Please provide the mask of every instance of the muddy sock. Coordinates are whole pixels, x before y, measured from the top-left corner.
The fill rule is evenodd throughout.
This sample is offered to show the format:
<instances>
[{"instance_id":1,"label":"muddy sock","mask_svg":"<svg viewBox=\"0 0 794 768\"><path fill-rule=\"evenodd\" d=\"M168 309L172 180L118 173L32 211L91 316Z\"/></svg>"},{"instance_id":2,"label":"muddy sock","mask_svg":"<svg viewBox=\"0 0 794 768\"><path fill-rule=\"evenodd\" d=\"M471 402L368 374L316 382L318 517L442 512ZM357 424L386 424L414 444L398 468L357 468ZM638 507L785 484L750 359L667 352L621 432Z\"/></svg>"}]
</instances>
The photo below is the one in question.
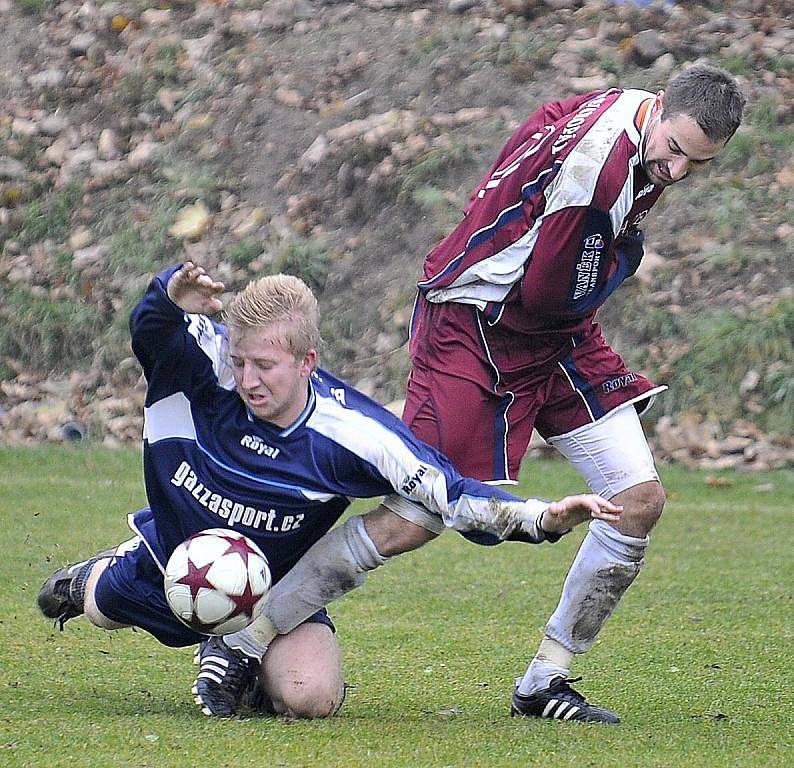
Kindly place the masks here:
<instances>
[{"instance_id":1,"label":"muddy sock","mask_svg":"<svg viewBox=\"0 0 794 768\"><path fill-rule=\"evenodd\" d=\"M273 586L262 614L247 628L237 633L224 636L224 642L260 659L276 634L286 634L329 603L364 583L367 572L387 562L388 558L381 556L367 532L361 516L355 516L329 532L314 544L290 571Z\"/></svg>"},{"instance_id":2,"label":"muddy sock","mask_svg":"<svg viewBox=\"0 0 794 768\"><path fill-rule=\"evenodd\" d=\"M567 576L560 601L546 628L546 637L554 641L572 654L584 653L591 648L601 628L639 572L649 539L626 536L604 521L590 522L589 533L585 538ZM538 663L532 663L518 689L524 694L548 686L548 679L560 673L555 667L565 670L565 665L544 659L539 653ZM540 672L545 668L548 674Z\"/></svg>"}]
</instances>

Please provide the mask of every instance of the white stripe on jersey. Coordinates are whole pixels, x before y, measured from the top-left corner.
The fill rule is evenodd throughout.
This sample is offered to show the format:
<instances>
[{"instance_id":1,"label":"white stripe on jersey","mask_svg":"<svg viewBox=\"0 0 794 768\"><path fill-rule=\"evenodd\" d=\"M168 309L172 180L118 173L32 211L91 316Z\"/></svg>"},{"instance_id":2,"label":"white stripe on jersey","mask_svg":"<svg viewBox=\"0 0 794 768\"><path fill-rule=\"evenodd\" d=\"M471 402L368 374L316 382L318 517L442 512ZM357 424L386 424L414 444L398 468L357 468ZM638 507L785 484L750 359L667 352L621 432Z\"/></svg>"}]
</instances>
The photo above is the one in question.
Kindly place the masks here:
<instances>
[{"instance_id":1,"label":"white stripe on jersey","mask_svg":"<svg viewBox=\"0 0 794 768\"><path fill-rule=\"evenodd\" d=\"M427 291L427 300L437 303L453 301L472 304L484 309L487 302L502 302L515 283L522 279L526 263L537 239L542 216L536 221L534 226L515 242L491 257L475 263L461 274L449 287Z\"/></svg>"},{"instance_id":2,"label":"white stripe on jersey","mask_svg":"<svg viewBox=\"0 0 794 768\"><path fill-rule=\"evenodd\" d=\"M629 160L629 170L627 177L623 186L613 205L610 209L609 214L614 237L618 236L622 230L624 225L624 219L631 209L635 199L634 182L633 184L634 169L640 162L637 154Z\"/></svg>"},{"instance_id":3,"label":"white stripe on jersey","mask_svg":"<svg viewBox=\"0 0 794 768\"><path fill-rule=\"evenodd\" d=\"M538 500L502 500L495 504L493 496L487 486L483 495L463 493L456 499L450 499L445 471L430 459L417 455L399 435L373 418L353 409L344 408L335 398L324 397L318 393L316 409L306 422L306 427L350 451L375 467L400 496L421 505L430 512L441 517L446 526L459 530L487 530L501 535L501 527L510 525L517 520L533 520L549 503Z\"/></svg>"},{"instance_id":4,"label":"white stripe on jersey","mask_svg":"<svg viewBox=\"0 0 794 768\"><path fill-rule=\"evenodd\" d=\"M634 188L634 169L641 164L642 142L641 134L636 127L632 116L636 114L644 101L654 96L650 92L638 90L626 90L617 101L614 106L619 106L630 114L625 115L626 121L624 130L630 140L637 148L636 154L629 159L629 170L623 187L609 212L613 230L613 236L617 236L629 222L625 222L626 217L634 204L636 192ZM644 124L648 124L650 109L646 113Z\"/></svg>"},{"instance_id":5,"label":"white stripe on jersey","mask_svg":"<svg viewBox=\"0 0 794 768\"><path fill-rule=\"evenodd\" d=\"M372 464L401 495L406 496L401 487L425 464L400 438L397 434L374 419L356 410L345 408L334 398L317 394L315 411L306 422L306 426ZM408 497L421 503L433 512L443 515L448 511L446 480L442 472L437 472L432 484L432 492L424 491L420 483Z\"/></svg>"},{"instance_id":6,"label":"white stripe on jersey","mask_svg":"<svg viewBox=\"0 0 794 768\"><path fill-rule=\"evenodd\" d=\"M526 262L537 238L540 224L540 218L533 227L508 247L488 258L476 263L460 274L449 287L427 291L427 299L432 302L441 302L454 301L473 304L484 310L487 302L501 302L506 297L513 285L523 277ZM540 172L536 178L522 185L522 197L513 205L501 211L493 222L481 228L471 235L469 242L486 230L494 226L500 218L513 208L520 208L523 204L523 191L551 172L551 168Z\"/></svg>"},{"instance_id":7,"label":"white stripe on jersey","mask_svg":"<svg viewBox=\"0 0 794 768\"><path fill-rule=\"evenodd\" d=\"M228 341L225 335L219 334L212 323L206 316L199 314L187 314L188 324L188 331L196 340L199 347L210 360L219 386L231 391L235 386L228 349Z\"/></svg>"},{"instance_id":8,"label":"white stripe on jersey","mask_svg":"<svg viewBox=\"0 0 794 768\"><path fill-rule=\"evenodd\" d=\"M151 445L161 440L179 438L196 441L196 431L188 399L182 392L176 392L144 409L144 423L143 438Z\"/></svg>"},{"instance_id":9,"label":"white stripe on jersey","mask_svg":"<svg viewBox=\"0 0 794 768\"><path fill-rule=\"evenodd\" d=\"M634 90L624 92L598 119L574 147L563 163L562 169L546 190L547 202L544 217L569 207L586 207L592 203L597 181L615 144L629 126L633 126L636 113L643 101L653 95L643 91ZM611 212L614 235L618 232L633 200L629 195L628 205L616 205ZM630 173L628 187L632 186Z\"/></svg>"}]
</instances>

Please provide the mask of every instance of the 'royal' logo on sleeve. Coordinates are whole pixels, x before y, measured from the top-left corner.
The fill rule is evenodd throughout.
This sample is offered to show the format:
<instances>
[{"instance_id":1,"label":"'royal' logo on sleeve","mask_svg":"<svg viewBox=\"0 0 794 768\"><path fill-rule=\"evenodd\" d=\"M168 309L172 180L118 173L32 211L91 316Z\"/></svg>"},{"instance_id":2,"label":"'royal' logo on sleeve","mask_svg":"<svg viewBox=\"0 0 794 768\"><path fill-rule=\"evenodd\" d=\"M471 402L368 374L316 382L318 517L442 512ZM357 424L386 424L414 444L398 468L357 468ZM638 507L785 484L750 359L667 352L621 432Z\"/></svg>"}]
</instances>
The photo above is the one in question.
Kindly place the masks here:
<instances>
[{"instance_id":1,"label":"'royal' logo on sleeve","mask_svg":"<svg viewBox=\"0 0 794 768\"><path fill-rule=\"evenodd\" d=\"M412 477L408 477L403 481L402 490L405 494L410 494L421 484L423 476L427 473L428 469L427 465L420 465L416 472Z\"/></svg>"}]
</instances>

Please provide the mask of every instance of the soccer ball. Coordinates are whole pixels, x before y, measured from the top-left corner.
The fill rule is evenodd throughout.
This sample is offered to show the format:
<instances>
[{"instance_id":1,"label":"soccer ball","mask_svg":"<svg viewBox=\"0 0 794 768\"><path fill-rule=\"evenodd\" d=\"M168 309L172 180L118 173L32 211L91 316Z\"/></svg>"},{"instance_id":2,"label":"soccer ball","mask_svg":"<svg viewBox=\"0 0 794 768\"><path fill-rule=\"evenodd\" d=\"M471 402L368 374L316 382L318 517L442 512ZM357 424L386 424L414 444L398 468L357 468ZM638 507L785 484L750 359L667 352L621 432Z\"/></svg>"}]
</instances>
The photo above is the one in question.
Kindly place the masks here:
<instances>
[{"instance_id":1,"label":"soccer ball","mask_svg":"<svg viewBox=\"0 0 794 768\"><path fill-rule=\"evenodd\" d=\"M202 531L189 537L174 550L166 565L165 582L165 596L170 607L179 620L198 633L210 635L223 635L241 630L250 624L262 608L271 584L271 575L267 559L257 545L243 534L229 529L216 528Z\"/></svg>"}]
</instances>

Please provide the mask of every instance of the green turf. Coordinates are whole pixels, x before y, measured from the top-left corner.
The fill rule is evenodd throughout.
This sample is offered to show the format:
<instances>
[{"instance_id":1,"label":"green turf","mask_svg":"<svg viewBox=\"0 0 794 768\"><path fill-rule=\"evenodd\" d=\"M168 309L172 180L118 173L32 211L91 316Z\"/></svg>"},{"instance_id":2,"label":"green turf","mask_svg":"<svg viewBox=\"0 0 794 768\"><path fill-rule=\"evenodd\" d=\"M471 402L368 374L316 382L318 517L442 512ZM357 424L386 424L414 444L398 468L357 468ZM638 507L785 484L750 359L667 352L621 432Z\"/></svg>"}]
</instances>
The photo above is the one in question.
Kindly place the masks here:
<instances>
[{"instance_id":1,"label":"green turf","mask_svg":"<svg viewBox=\"0 0 794 768\"><path fill-rule=\"evenodd\" d=\"M193 673L190 649L168 650L142 632L103 633L77 618L60 634L36 613L35 596L40 583L54 568L128 537L124 516L143 502L139 452L49 448L32 450L0 449L0 529L4 550L0 563L0 766L68 766L264 766L665 766L792 766L791 608L794 474L785 471L760 475L721 474L719 484L698 473L662 468L670 499L642 574L593 649L573 670L586 676L580 687L591 699L617 709L625 721L616 728L511 719L506 715L513 676L520 674L535 647L583 530L555 545L479 548L451 533L371 576L367 586L333 606L351 689L341 715L329 721L293 722L262 718L217 721L200 716L188 695ZM581 482L563 462L529 463L521 487L549 497L581 489Z\"/></svg>"}]
</instances>

